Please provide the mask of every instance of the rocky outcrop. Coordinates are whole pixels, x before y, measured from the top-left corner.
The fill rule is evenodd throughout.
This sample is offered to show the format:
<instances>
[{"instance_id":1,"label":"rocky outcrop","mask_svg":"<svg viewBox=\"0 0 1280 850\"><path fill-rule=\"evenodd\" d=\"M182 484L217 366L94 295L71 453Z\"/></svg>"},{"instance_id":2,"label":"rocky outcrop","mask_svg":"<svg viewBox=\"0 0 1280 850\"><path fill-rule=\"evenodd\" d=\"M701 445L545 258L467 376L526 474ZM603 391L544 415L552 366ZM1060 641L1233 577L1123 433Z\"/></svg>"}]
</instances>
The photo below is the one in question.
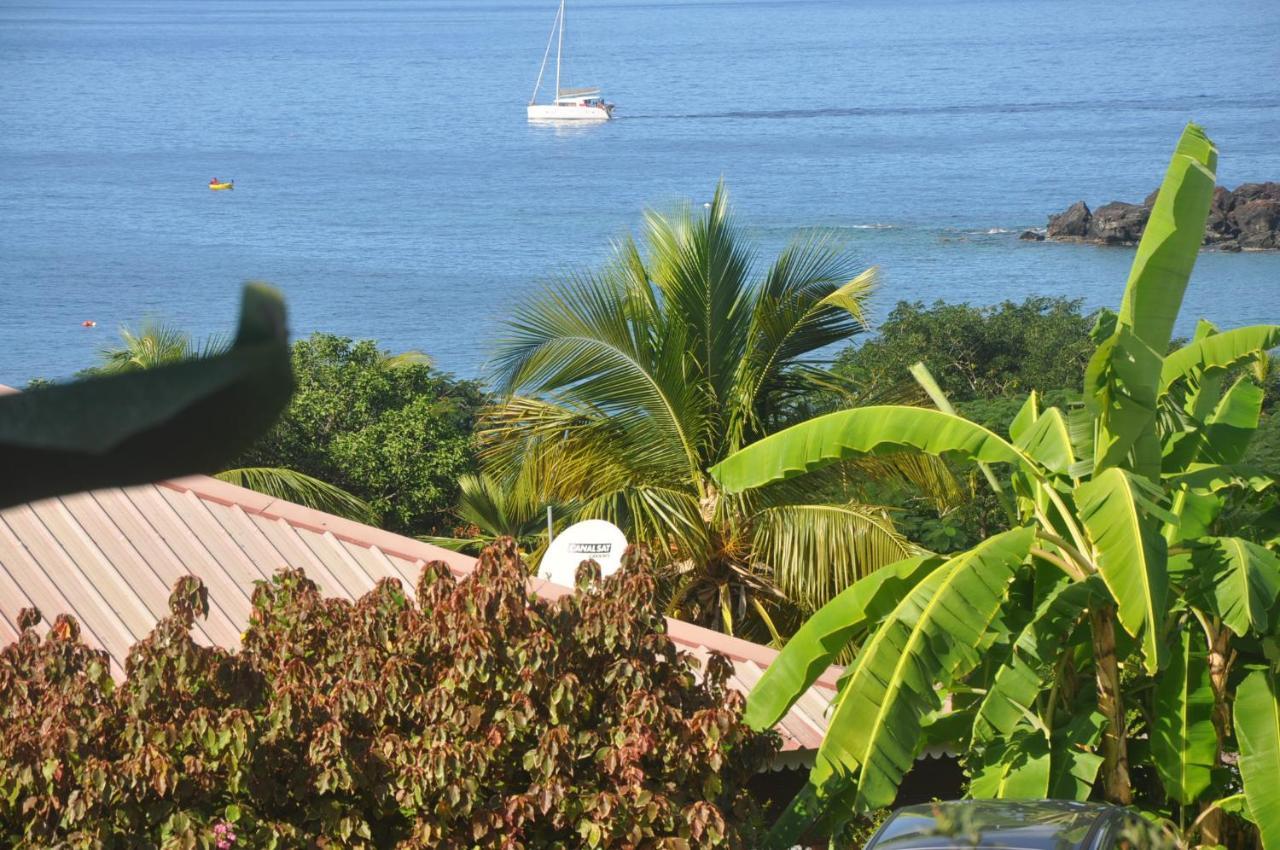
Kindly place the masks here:
<instances>
[{"instance_id":1,"label":"rocky outcrop","mask_svg":"<svg viewBox=\"0 0 1280 850\"><path fill-rule=\"evenodd\" d=\"M1062 213L1050 216L1046 232L1046 238L1053 239L1087 239L1091 217L1091 213L1084 201L1078 201Z\"/></svg>"},{"instance_id":2,"label":"rocky outcrop","mask_svg":"<svg viewBox=\"0 0 1280 850\"><path fill-rule=\"evenodd\" d=\"M1216 188L1206 226L1204 245L1226 251L1280 249L1280 182L1242 184L1233 191L1220 187ZM1150 215L1157 193L1153 192L1140 205L1115 201L1092 210L1081 200L1060 213L1050 216L1043 238L1058 241L1073 241L1107 245L1134 245L1139 241Z\"/></svg>"}]
</instances>

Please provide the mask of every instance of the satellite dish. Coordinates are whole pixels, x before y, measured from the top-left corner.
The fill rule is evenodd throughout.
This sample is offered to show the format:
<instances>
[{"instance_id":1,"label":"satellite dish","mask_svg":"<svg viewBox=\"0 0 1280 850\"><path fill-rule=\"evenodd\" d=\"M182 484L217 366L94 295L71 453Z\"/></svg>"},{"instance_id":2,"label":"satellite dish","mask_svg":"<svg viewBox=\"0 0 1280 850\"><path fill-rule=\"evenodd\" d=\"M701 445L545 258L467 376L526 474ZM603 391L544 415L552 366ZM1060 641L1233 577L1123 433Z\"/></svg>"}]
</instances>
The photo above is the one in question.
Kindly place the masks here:
<instances>
[{"instance_id":1,"label":"satellite dish","mask_svg":"<svg viewBox=\"0 0 1280 850\"><path fill-rule=\"evenodd\" d=\"M553 539L541 561L538 573L539 578L567 587L574 587L577 569L583 560L594 560L601 566L601 578L607 577L619 569L627 544L623 531L605 520L587 520L570 526Z\"/></svg>"}]
</instances>

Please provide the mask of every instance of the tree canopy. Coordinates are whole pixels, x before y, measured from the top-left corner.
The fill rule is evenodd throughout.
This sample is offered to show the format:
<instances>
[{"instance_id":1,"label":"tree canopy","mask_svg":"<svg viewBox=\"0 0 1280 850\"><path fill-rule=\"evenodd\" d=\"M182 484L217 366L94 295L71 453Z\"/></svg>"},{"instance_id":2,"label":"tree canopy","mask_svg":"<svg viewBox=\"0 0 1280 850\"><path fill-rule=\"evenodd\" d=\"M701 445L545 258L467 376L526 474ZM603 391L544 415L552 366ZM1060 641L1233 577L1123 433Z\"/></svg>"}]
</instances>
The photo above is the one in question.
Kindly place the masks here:
<instances>
[{"instance_id":1,"label":"tree canopy","mask_svg":"<svg viewBox=\"0 0 1280 850\"><path fill-rule=\"evenodd\" d=\"M858 346L846 348L838 356L833 370L868 390L909 382L911 365L922 360L948 396L957 402L1078 386L1094 345L1088 336L1094 317L1082 312L1080 300L1032 295L1019 304L1009 300L990 307L938 301L927 307L923 302L900 301L878 328L877 335Z\"/></svg>"},{"instance_id":2,"label":"tree canopy","mask_svg":"<svg viewBox=\"0 0 1280 850\"><path fill-rule=\"evenodd\" d=\"M340 487L370 505L376 522L401 533L423 534L452 529L451 509L457 501L459 476L474 469L472 428L485 398L478 383L456 379L433 368L421 355L391 355L371 341L358 341L326 334L317 334L293 344L292 356L296 385L295 394L277 424L237 460L241 467L286 467Z\"/></svg>"}]
</instances>

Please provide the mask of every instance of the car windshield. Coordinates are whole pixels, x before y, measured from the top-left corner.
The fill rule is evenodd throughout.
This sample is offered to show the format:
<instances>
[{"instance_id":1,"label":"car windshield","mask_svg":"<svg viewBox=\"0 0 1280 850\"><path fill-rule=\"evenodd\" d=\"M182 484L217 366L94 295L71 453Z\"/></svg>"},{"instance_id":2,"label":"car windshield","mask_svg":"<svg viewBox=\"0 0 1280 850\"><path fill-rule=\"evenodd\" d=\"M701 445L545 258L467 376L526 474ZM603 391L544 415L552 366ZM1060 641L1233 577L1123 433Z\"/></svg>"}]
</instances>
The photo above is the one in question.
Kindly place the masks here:
<instances>
[{"instance_id":1,"label":"car windshield","mask_svg":"<svg viewBox=\"0 0 1280 850\"><path fill-rule=\"evenodd\" d=\"M1046 804L1003 804L995 806L977 801L969 801L963 804L913 807L902 811L885 825L874 844L874 850L959 850L978 847L993 850L1072 850L1081 846L1099 819L1101 810L1096 807Z\"/></svg>"}]
</instances>

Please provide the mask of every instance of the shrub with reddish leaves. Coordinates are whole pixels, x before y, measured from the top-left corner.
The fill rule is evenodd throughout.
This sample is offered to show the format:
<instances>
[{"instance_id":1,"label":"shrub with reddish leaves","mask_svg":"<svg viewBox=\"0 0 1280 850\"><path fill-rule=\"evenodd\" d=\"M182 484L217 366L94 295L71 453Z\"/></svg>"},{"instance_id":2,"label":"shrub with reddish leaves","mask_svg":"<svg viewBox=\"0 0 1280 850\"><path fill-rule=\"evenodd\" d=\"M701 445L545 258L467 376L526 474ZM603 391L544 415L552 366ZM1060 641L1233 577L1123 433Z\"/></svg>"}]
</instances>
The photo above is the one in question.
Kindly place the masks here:
<instances>
[{"instance_id":1,"label":"shrub with reddish leaves","mask_svg":"<svg viewBox=\"0 0 1280 850\"><path fill-rule=\"evenodd\" d=\"M237 654L195 644L190 625L209 610L206 590L196 578L181 579L169 601L173 613L131 651L123 684L112 681L106 656L81 644L76 622L61 616L41 638L36 612L24 611L22 638L0 652L0 845L92 847L617 848L748 847L757 835L761 813L744 786L777 747L776 735L752 733L741 721L742 698L726 686L729 662L715 655L703 673L667 639L647 558L635 556L612 578L553 603L530 596L514 545L507 540L484 552L473 577L457 584L444 563L426 565L413 600L391 579L355 602L323 598L301 571L285 570L255 589L251 622Z\"/></svg>"}]
</instances>

